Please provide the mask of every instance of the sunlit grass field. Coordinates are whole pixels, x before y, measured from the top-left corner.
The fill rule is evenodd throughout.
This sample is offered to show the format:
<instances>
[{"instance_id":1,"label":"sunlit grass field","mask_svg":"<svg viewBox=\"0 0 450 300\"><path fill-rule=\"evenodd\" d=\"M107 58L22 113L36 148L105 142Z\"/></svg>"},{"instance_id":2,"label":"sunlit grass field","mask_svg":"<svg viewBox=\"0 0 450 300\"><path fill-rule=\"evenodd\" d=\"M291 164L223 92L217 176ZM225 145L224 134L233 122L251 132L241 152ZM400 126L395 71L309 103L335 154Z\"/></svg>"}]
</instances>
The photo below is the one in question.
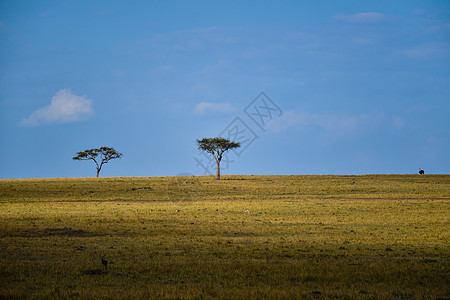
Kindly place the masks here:
<instances>
[{"instance_id":1,"label":"sunlit grass field","mask_svg":"<svg viewBox=\"0 0 450 300\"><path fill-rule=\"evenodd\" d=\"M356 299L450 299L450 175L368 175L364 176L223 176L223 180L217 181L212 177L88 178L0 180L0 298L79 299L275 299L351 298ZM106 255L107 271L101 261L100 255Z\"/></svg>"}]
</instances>

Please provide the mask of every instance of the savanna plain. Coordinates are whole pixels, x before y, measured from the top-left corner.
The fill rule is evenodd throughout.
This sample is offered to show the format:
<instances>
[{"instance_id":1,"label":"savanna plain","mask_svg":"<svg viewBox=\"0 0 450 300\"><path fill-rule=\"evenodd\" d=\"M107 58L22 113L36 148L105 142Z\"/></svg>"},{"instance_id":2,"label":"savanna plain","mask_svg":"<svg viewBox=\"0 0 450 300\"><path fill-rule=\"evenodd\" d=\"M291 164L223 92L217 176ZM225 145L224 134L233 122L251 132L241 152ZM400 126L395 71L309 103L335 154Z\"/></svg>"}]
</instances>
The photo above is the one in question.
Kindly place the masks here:
<instances>
[{"instance_id":1,"label":"savanna plain","mask_svg":"<svg viewBox=\"0 0 450 300\"><path fill-rule=\"evenodd\" d=\"M176 177L28 179L0 181L0 298L7 299L321 299L450 299L450 175L395 175L325 176L223 176L219 182L210 176Z\"/></svg>"}]
</instances>

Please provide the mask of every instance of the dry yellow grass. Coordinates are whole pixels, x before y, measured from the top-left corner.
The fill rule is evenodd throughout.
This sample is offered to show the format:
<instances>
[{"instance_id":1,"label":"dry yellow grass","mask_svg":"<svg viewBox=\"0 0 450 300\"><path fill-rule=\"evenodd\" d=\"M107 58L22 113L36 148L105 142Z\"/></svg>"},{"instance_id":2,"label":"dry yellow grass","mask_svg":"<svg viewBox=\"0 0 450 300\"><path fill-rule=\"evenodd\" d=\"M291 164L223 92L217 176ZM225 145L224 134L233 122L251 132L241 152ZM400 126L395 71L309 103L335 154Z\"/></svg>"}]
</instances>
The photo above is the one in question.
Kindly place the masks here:
<instances>
[{"instance_id":1,"label":"dry yellow grass","mask_svg":"<svg viewBox=\"0 0 450 300\"><path fill-rule=\"evenodd\" d=\"M450 175L377 175L365 176L224 176L221 182L209 177L114 178L0 180L0 298L109 298L217 298L221 299L276 298L367 298L434 299L450 297L449 281ZM101 263L100 254L107 254L108 272Z\"/></svg>"}]
</instances>

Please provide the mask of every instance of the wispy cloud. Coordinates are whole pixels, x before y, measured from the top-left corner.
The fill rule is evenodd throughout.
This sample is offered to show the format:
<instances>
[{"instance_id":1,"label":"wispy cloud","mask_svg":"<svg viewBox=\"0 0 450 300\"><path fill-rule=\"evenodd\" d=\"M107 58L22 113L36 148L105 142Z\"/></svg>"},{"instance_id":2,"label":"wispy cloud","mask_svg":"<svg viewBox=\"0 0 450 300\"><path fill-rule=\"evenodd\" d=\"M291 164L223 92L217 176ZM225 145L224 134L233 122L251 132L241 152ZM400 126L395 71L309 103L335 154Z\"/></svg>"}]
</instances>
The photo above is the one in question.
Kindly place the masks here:
<instances>
[{"instance_id":1,"label":"wispy cloud","mask_svg":"<svg viewBox=\"0 0 450 300\"><path fill-rule=\"evenodd\" d=\"M95 16L103 16L110 15L114 13L112 10L104 9L102 10L100 10L94 13Z\"/></svg>"},{"instance_id":2,"label":"wispy cloud","mask_svg":"<svg viewBox=\"0 0 450 300\"><path fill-rule=\"evenodd\" d=\"M362 12L360 13L348 15L344 14L340 14L335 16L335 19L339 21L349 22L362 23L374 23L386 20L387 19L387 15L375 12Z\"/></svg>"},{"instance_id":3,"label":"wispy cloud","mask_svg":"<svg viewBox=\"0 0 450 300\"><path fill-rule=\"evenodd\" d=\"M287 111L283 115L283 116L272 122L268 126L269 130L276 132L282 131L292 127L302 128L313 127L320 128L326 132L336 137L351 136L372 128L380 122L381 117L376 115L354 114L350 115L329 113L319 114L313 114L306 112Z\"/></svg>"},{"instance_id":4,"label":"wispy cloud","mask_svg":"<svg viewBox=\"0 0 450 300\"><path fill-rule=\"evenodd\" d=\"M53 96L49 105L38 109L32 113L29 117L22 120L21 124L28 126L37 126L45 124L58 123L64 123L77 122L93 114L92 101L84 96L78 96L72 93L70 89L61 89Z\"/></svg>"},{"instance_id":5,"label":"wispy cloud","mask_svg":"<svg viewBox=\"0 0 450 300\"><path fill-rule=\"evenodd\" d=\"M221 112L219 113L227 112L231 112L235 110L235 109L232 104L228 102L222 103L203 102L199 102L195 107L194 110L196 114L203 114L207 112Z\"/></svg>"},{"instance_id":6,"label":"wispy cloud","mask_svg":"<svg viewBox=\"0 0 450 300\"><path fill-rule=\"evenodd\" d=\"M409 58L416 59L423 59L441 57L446 57L450 56L449 43L431 43L427 44L420 45L406 49L404 51L405 56Z\"/></svg>"},{"instance_id":7,"label":"wispy cloud","mask_svg":"<svg viewBox=\"0 0 450 300\"><path fill-rule=\"evenodd\" d=\"M179 30L157 35L152 39L151 44L154 47L165 49L169 51L175 51L186 52L203 50L207 48L225 45L231 45L236 43L238 39L234 33L234 31L227 28L213 27L207 27L190 30Z\"/></svg>"}]
</instances>

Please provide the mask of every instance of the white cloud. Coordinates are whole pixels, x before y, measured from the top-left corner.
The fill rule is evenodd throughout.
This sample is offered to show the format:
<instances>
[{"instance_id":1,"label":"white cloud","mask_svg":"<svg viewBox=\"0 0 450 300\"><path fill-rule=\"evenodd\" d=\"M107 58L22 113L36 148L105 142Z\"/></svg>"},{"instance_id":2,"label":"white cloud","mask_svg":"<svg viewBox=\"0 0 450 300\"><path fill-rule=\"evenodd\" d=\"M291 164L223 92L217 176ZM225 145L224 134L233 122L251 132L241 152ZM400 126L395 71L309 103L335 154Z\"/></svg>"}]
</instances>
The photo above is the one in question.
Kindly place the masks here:
<instances>
[{"instance_id":1,"label":"white cloud","mask_svg":"<svg viewBox=\"0 0 450 300\"><path fill-rule=\"evenodd\" d=\"M235 110L235 109L230 102L221 103L201 102L196 105L194 109L195 113L199 114L203 114L207 112L231 112Z\"/></svg>"},{"instance_id":2,"label":"white cloud","mask_svg":"<svg viewBox=\"0 0 450 300\"><path fill-rule=\"evenodd\" d=\"M35 111L27 118L23 119L21 123L28 126L35 126L53 123L67 123L80 121L84 118L90 116L93 112L92 105L92 101L84 96L78 96L72 93L70 89L61 89L52 97L50 105L41 108Z\"/></svg>"},{"instance_id":3,"label":"white cloud","mask_svg":"<svg viewBox=\"0 0 450 300\"><path fill-rule=\"evenodd\" d=\"M349 22L364 23L373 23L385 20L387 19L387 16L383 14L375 12L363 12L361 13L360 13L349 15L340 14L335 16L335 19L339 21Z\"/></svg>"}]
</instances>

